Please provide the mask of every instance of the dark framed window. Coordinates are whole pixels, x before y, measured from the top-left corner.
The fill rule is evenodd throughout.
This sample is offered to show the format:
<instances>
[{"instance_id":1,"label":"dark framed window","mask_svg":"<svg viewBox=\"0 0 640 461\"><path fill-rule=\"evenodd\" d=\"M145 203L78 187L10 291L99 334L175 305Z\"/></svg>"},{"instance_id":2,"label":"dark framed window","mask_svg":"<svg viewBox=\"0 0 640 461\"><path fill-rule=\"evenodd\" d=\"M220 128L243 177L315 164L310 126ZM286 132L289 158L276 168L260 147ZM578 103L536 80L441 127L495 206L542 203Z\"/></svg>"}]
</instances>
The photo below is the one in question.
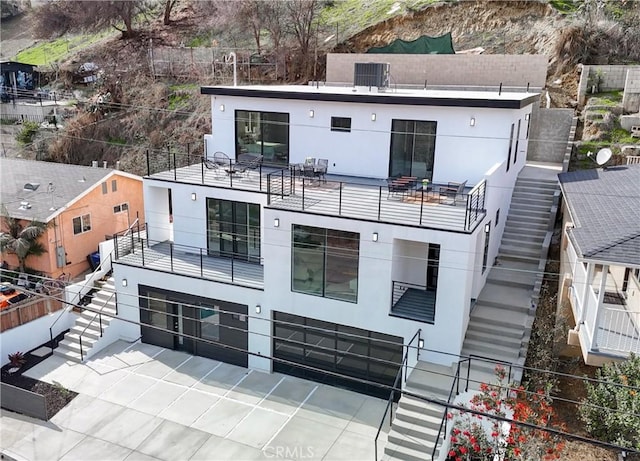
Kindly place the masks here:
<instances>
[{"instance_id":1,"label":"dark framed window","mask_svg":"<svg viewBox=\"0 0 640 461\"><path fill-rule=\"evenodd\" d=\"M102 190L102 194L107 194L108 190L108 186L106 182L103 182L101 186Z\"/></svg>"},{"instance_id":2,"label":"dark framed window","mask_svg":"<svg viewBox=\"0 0 640 461\"><path fill-rule=\"evenodd\" d=\"M347 117L331 117L331 131L347 132L351 132L351 118Z\"/></svg>"},{"instance_id":3,"label":"dark framed window","mask_svg":"<svg viewBox=\"0 0 640 461\"><path fill-rule=\"evenodd\" d=\"M73 231L75 235L87 232L91 230L91 219L90 214L86 214L81 216L73 218Z\"/></svg>"},{"instance_id":4,"label":"dark framed window","mask_svg":"<svg viewBox=\"0 0 640 461\"><path fill-rule=\"evenodd\" d=\"M292 258L292 291L298 292L351 302L357 303L358 281L359 245L360 238L358 233L298 225L293 225Z\"/></svg>"},{"instance_id":5,"label":"dark framed window","mask_svg":"<svg viewBox=\"0 0 640 461\"><path fill-rule=\"evenodd\" d=\"M115 214L127 211L129 209L128 204L127 202L120 204L114 206L113 209L114 214Z\"/></svg>"},{"instance_id":6,"label":"dark framed window","mask_svg":"<svg viewBox=\"0 0 640 461\"><path fill-rule=\"evenodd\" d=\"M420 179L433 179L433 173L437 127L437 121L423 121L392 119L389 165L389 176L414 176Z\"/></svg>"},{"instance_id":7,"label":"dark framed window","mask_svg":"<svg viewBox=\"0 0 640 461\"><path fill-rule=\"evenodd\" d=\"M256 204L208 198L207 203L207 218L208 250L210 254L232 257L256 262L260 261L261 251L260 242L261 238L260 231L260 205Z\"/></svg>"},{"instance_id":8,"label":"dark framed window","mask_svg":"<svg viewBox=\"0 0 640 461\"><path fill-rule=\"evenodd\" d=\"M488 265L488 255L490 239L491 224L490 220L485 226L484 230L485 232L485 236L483 256L482 271L482 273L484 273Z\"/></svg>"},{"instance_id":9,"label":"dark framed window","mask_svg":"<svg viewBox=\"0 0 640 461\"><path fill-rule=\"evenodd\" d=\"M496 227L499 223L500 211L500 209L497 209L496 214L495 221L495 225Z\"/></svg>"},{"instance_id":10,"label":"dark framed window","mask_svg":"<svg viewBox=\"0 0 640 461\"><path fill-rule=\"evenodd\" d=\"M509 140L508 155L506 167L506 171L508 172L510 168L513 143L513 139L515 128L515 124L511 124L510 135Z\"/></svg>"},{"instance_id":11,"label":"dark framed window","mask_svg":"<svg viewBox=\"0 0 640 461\"><path fill-rule=\"evenodd\" d=\"M289 161L289 113L284 113L235 110L236 159L240 154L248 153L262 155L264 163L280 165L288 165Z\"/></svg>"},{"instance_id":12,"label":"dark framed window","mask_svg":"<svg viewBox=\"0 0 640 461\"><path fill-rule=\"evenodd\" d=\"M115 179L111 181L112 188L112 192L116 192L117 190L117 179L116 181Z\"/></svg>"},{"instance_id":13,"label":"dark framed window","mask_svg":"<svg viewBox=\"0 0 640 461\"><path fill-rule=\"evenodd\" d=\"M516 134L515 146L514 153L514 162L513 160L514 166L517 162L517 158L519 146L519 140L521 128L521 121L519 118L518 122Z\"/></svg>"}]
</instances>

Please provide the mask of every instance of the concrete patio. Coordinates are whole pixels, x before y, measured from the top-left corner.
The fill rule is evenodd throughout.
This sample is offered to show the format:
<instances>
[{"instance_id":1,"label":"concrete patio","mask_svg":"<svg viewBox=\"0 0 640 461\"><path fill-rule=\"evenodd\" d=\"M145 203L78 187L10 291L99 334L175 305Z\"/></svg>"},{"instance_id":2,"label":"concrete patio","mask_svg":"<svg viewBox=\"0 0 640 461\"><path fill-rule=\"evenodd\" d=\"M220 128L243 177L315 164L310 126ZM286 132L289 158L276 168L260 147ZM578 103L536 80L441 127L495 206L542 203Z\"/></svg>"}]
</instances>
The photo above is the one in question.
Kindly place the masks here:
<instances>
[{"instance_id":1,"label":"concrete patio","mask_svg":"<svg viewBox=\"0 0 640 461\"><path fill-rule=\"evenodd\" d=\"M129 344L119 341L82 364L67 362L62 357L52 356L24 374L51 383L58 383L81 394L47 423L2 409L0 416L0 448L4 454L18 460L239 460L272 459L365 460L374 459L374 439L387 401L285 375L264 373L142 343ZM386 433L381 433L378 445L380 458L386 441Z\"/></svg>"}]
</instances>

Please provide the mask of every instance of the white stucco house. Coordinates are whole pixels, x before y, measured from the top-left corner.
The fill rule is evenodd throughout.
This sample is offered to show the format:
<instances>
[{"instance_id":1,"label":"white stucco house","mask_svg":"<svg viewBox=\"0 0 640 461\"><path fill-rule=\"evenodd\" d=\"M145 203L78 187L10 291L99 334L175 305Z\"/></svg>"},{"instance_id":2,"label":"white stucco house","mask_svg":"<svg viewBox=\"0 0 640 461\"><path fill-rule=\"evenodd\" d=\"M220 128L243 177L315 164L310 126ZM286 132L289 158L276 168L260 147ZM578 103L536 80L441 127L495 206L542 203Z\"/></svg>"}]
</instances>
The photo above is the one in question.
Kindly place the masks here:
<instances>
[{"instance_id":1,"label":"white stucco house","mask_svg":"<svg viewBox=\"0 0 640 461\"><path fill-rule=\"evenodd\" d=\"M640 354L640 164L568 172L559 175L564 202L564 219L562 252L563 270L560 299L568 299L573 317L573 327L569 332L569 343L580 346L585 364L600 365L607 361L624 359L632 353Z\"/></svg>"},{"instance_id":2,"label":"white stucco house","mask_svg":"<svg viewBox=\"0 0 640 461\"><path fill-rule=\"evenodd\" d=\"M411 366L419 359L446 365L456 362L461 351L471 311L497 255L517 175L525 164L530 114L540 95L526 92L468 91L315 86L274 86L202 87L201 93L211 98L212 133L204 135L206 162L174 156L166 167L166 158L148 158L149 173L144 179L146 233L135 247L114 255L114 274L120 318L133 321L117 323L122 336L266 371L274 370L355 388L364 392L387 396L388 390L365 384L363 380L392 385L409 343L422 349L408 358ZM233 165L246 156L263 162L248 169ZM305 169L307 157L326 160Z\"/></svg>"}]
</instances>

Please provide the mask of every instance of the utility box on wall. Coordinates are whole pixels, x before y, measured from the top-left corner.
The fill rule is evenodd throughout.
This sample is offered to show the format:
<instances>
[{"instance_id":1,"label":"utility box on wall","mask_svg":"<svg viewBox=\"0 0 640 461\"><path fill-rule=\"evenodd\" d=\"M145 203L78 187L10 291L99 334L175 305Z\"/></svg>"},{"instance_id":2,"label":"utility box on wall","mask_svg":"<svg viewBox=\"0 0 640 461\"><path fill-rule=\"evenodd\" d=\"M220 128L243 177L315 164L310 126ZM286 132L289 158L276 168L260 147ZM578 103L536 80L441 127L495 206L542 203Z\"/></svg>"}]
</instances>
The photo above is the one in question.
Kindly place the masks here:
<instances>
[{"instance_id":1,"label":"utility box on wall","mask_svg":"<svg viewBox=\"0 0 640 461\"><path fill-rule=\"evenodd\" d=\"M65 251L63 246L57 246L56 249L56 265L58 268L65 267L66 263L66 256Z\"/></svg>"}]
</instances>

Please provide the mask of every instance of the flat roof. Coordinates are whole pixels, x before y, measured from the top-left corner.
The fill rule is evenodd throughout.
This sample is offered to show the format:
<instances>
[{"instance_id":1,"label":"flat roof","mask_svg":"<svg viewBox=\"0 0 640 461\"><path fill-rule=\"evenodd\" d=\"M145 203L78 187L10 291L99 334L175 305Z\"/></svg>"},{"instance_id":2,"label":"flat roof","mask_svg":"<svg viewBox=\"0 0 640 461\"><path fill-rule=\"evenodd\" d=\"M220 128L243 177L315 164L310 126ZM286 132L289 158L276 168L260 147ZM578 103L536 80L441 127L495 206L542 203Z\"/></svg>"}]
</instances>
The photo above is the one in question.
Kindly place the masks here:
<instances>
[{"instance_id":1,"label":"flat roof","mask_svg":"<svg viewBox=\"0 0 640 461\"><path fill-rule=\"evenodd\" d=\"M482 91L448 90L414 89L402 89L388 88L380 92L378 88L299 85L256 85L254 86L209 86L201 87L201 94L221 96L234 96L256 98L359 103L405 105L494 108L519 109L539 101L539 93Z\"/></svg>"}]
</instances>

